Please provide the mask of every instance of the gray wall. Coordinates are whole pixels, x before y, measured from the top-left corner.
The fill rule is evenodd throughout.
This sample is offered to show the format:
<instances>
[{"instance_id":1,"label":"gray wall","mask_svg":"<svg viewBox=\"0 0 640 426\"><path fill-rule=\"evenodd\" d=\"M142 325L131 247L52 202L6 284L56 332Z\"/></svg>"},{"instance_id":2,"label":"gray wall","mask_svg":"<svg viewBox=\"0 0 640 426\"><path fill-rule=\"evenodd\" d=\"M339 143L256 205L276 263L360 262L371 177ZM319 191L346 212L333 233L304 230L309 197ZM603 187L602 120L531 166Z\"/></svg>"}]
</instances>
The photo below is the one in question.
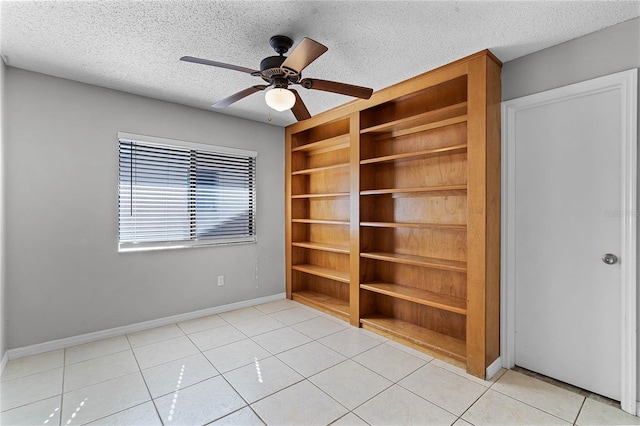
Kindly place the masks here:
<instances>
[{"instance_id":1,"label":"gray wall","mask_svg":"<svg viewBox=\"0 0 640 426\"><path fill-rule=\"evenodd\" d=\"M5 205L4 201L5 197L4 182L4 148L5 144L4 129L4 104L5 82L5 66L3 60L0 58L0 359L4 357L7 347L6 330L5 332L6 317L5 279L4 254L5 238L4 219Z\"/></svg>"},{"instance_id":2,"label":"gray wall","mask_svg":"<svg viewBox=\"0 0 640 426\"><path fill-rule=\"evenodd\" d=\"M284 129L272 126L8 67L5 72L6 82L6 248L7 344L10 349L284 292ZM258 197L257 216L258 244L254 244L130 253L117 253L118 131L248 149L258 151L257 192ZM217 275L225 275L225 286L217 287Z\"/></svg>"},{"instance_id":3,"label":"gray wall","mask_svg":"<svg viewBox=\"0 0 640 426\"><path fill-rule=\"evenodd\" d=\"M504 64L502 71L502 88L503 100L507 100L626 70L640 67L640 18L631 20L556 46L531 54ZM640 398L640 358L639 356L638 371L638 395ZM637 324L640 331L640 313ZM640 290L638 296L638 306L640 306ZM639 110L638 123L640 127L640 107Z\"/></svg>"}]
</instances>

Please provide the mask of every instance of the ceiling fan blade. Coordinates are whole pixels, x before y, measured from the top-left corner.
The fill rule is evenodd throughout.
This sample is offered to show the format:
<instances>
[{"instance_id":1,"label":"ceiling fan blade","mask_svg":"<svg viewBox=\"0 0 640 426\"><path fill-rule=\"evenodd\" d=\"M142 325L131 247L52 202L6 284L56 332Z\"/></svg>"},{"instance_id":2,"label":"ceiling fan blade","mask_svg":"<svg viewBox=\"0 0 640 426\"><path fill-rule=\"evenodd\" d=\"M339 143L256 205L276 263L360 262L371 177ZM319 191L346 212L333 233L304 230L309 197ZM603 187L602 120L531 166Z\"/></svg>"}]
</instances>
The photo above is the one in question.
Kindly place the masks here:
<instances>
[{"instance_id":1,"label":"ceiling fan blade","mask_svg":"<svg viewBox=\"0 0 640 426\"><path fill-rule=\"evenodd\" d=\"M243 98L252 94L259 91L263 90L269 86L266 85L255 85L234 94L212 105L213 108L224 108Z\"/></svg>"},{"instance_id":2,"label":"ceiling fan blade","mask_svg":"<svg viewBox=\"0 0 640 426\"><path fill-rule=\"evenodd\" d=\"M305 88L341 94L365 99L369 99L373 93L373 89L365 87L330 81L318 79L312 79L306 78L299 83Z\"/></svg>"},{"instance_id":3,"label":"ceiling fan blade","mask_svg":"<svg viewBox=\"0 0 640 426\"><path fill-rule=\"evenodd\" d=\"M251 69L244 67L204 59L188 56L184 56L179 59L182 61L189 62L206 65L234 70L251 74L260 73L260 71Z\"/></svg>"},{"instance_id":4,"label":"ceiling fan blade","mask_svg":"<svg viewBox=\"0 0 640 426\"><path fill-rule=\"evenodd\" d=\"M298 74L311 63L320 56L325 53L328 49L327 47L316 41L308 38L304 38L284 61L281 66L281 68L293 71Z\"/></svg>"},{"instance_id":5,"label":"ceiling fan blade","mask_svg":"<svg viewBox=\"0 0 640 426\"><path fill-rule=\"evenodd\" d=\"M291 110L298 121L301 121L310 118L311 116L307 108L297 91L292 89L288 89L296 96L296 101L294 105Z\"/></svg>"}]
</instances>

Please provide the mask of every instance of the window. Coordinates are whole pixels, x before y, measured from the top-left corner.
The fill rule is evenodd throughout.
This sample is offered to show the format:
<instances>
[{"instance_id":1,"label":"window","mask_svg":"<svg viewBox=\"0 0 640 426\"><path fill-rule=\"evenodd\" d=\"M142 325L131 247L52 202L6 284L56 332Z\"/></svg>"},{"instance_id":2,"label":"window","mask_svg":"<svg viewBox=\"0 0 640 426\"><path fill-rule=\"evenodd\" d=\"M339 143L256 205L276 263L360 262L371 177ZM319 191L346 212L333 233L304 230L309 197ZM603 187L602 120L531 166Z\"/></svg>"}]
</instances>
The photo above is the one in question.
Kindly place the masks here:
<instances>
[{"instance_id":1,"label":"window","mask_svg":"<svg viewBox=\"0 0 640 426\"><path fill-rule=\"evenodd\" d=\"M256 242L255 212L256 208L255 178L256 174L256 152L119 133L118 235L120 251L161 248L172 248L250 242Z\"/></svg>"}]
</instances>

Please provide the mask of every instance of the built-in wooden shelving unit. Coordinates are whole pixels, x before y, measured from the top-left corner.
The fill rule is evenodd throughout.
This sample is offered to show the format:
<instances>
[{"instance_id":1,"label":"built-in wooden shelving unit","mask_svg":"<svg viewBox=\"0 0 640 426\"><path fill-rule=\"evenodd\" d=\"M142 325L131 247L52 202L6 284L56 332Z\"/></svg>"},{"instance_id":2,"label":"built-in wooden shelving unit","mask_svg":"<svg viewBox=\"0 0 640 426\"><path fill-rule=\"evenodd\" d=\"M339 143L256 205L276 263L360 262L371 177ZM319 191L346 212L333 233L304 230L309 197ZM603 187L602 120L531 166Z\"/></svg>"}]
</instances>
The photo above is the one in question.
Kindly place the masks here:
<instances>
[{"instance_id":1,"label":"built-in wooden shelving unit","mask_svg":"<svg viewBox=\"0 0 640 426\"><path fill-rule=\"evenodd\" d=\"M487 50L375 93L369 100L354 101L286 128L286 220L287 296L350 322L465 366L468 372L482 378L499 353L500 71L501 63Z\"/></svg>"},{"instance_id":2,"label":"built-in wooden shelving unit","mask_svg":"<svg viewBox=\"0 0 640 426\"><path fill-rule=\"evenodd\" d=\"M339 119L296 134L288 139L287 172L288 209L287 280L289 288L288 295L293 299L338 316L349 321L350 261L350 243L349 238L350 216L350 180L351 168L349 119Z\"/></svg>"}]
</instances>

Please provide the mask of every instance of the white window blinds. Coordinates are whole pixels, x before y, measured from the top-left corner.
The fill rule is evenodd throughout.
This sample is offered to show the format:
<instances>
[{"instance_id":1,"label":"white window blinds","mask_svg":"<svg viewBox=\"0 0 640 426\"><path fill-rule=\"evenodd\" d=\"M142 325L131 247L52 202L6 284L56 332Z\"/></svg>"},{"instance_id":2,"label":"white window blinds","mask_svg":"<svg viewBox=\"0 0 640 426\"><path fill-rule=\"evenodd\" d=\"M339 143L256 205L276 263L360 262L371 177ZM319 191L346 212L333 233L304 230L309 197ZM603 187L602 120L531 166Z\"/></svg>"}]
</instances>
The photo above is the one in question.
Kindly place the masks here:
<instances>
[{"instance_id":1,"label":"white window blinds","mask_svg":"<svg viewBox=\"0 0 640 426\"><path fill-rule=\"evenodd\" d=\"M256 237L255 215L256 205L255 181L256 175L256 156L254 152L196 144L183 143L179 146L135 140L121 137L119 141L119 187L118 200L119 250L143 249L253 242Z\"/></svg>"}]
</instances>

